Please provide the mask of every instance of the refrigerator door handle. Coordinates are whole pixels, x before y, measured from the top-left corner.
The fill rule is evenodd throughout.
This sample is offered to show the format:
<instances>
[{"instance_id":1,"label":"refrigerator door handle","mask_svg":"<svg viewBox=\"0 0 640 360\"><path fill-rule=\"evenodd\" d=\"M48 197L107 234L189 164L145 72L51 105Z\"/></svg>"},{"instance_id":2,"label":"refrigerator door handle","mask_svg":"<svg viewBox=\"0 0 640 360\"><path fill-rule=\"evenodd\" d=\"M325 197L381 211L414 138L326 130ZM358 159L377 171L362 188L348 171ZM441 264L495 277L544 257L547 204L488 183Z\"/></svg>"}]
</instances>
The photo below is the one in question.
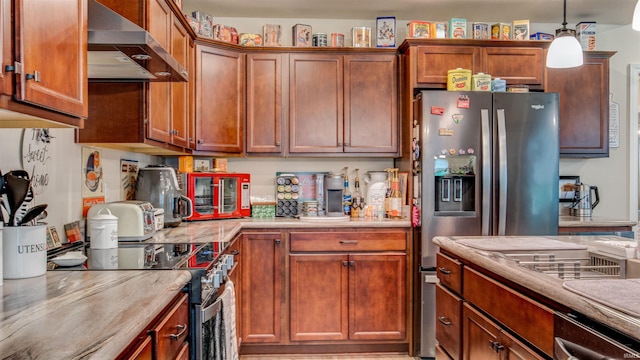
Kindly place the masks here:
<instances>
[{"instance_id":1,"label":"refrigerator door handle","mask_svg":"<svg viewBox=\"0 0 640 360\"><path fill-rule=\"evenodd\" d=\"M481 201L482 207L481 212L482 216L481 233L484 236L489 235L490 205L491 207L490 198L490 192L491 186L490 182L491 176L491 135L489 111L488 109L481 109L481 127L482 149L482 164L481 168L482 172L482 197Z\"/></svg>"},{"instance_id":2,"label":"refrigerator door handle","mask_svg":"<svg viewBox=\"0 0 640 360\"><path fill-rule=\"evenodd\" d=\"M450 179L442 179L441 188L441 201L444 202L448 202L450 201L450 197L451 189Z\"/></svg>"},{"instance_id":3,"label":"refrigerator door handle","mask_svg":"<svg viewBox=\"0 0 640 360\"><path fill-rule=\"evenodd\" d=\"M501 236L505 235L506 229L506 219L507 197L507 157L506 134L506 128L505 109L497 109L498 131L498 150L499 188L498 228L498 235Z\"/></svg>"},{"instance_id":4,"label":"refrigerator door handle","mask_svg":"<svg viewBox=\"0 0 640 360\"><path fill-rule=\"evenodd\" d=\"M462 190L463 187L462 182L462 178L455 178L454 181L454 202L462 202L462 195L463 197Z\"/></svg>"}]
</instances>

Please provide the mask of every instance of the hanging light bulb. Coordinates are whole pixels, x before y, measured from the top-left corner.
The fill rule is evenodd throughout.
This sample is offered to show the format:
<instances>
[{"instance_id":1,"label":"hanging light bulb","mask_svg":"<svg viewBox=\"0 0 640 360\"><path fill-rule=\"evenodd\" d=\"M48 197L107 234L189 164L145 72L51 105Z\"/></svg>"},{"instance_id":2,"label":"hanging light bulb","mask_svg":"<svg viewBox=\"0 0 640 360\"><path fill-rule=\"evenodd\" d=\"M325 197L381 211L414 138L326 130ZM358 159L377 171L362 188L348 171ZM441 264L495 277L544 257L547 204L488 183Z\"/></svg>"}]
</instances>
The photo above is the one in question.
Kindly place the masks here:
<instances>
[{"instance_id":1,"label":"hanging light bulb","mask_svg":"<svg viewBox=\"0 0 640 360\"><path fill-rule=\"evenodd\" d=\"M556 36L549 48L547 53L546 66L550 68L568 68L577 67L583 65L583 51L581 46L574 34L567 29L566 14L566 0L564 0L564 14L562 28L556 31Z\"/></svg>"},{"instance_id":2,"label":"hanging light bulb","mask_svg":"<svg viewBox=\"0 0 640 360\"><path fill-rule=\"evenodd\" d=\"M640 31L640 0L636 3L636 4L633 15L632 25L632 29L638 31Z\"/></svg>"}]
</instances>

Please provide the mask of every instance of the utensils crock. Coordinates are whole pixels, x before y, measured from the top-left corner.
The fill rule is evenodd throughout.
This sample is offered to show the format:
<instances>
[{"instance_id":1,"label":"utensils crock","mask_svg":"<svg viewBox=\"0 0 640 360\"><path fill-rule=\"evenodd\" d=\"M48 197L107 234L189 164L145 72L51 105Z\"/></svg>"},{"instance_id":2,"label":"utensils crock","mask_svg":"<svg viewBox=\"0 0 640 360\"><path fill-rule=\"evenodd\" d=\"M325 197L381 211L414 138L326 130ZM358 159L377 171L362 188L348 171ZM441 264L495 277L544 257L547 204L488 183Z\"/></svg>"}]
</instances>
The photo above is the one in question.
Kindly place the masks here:
<instances>
[{"instance_id":1,"label":"utensils crock","mask_svg":"<svg viewBox=\"0 0 640 360\"><path fill-rule=\"evenodd\" d=\"M46 273L47 256L46 243L46 224L31 226L5 226L2 231L3 279L16 279L40 276Z\"/></svg>"}]
</instances>

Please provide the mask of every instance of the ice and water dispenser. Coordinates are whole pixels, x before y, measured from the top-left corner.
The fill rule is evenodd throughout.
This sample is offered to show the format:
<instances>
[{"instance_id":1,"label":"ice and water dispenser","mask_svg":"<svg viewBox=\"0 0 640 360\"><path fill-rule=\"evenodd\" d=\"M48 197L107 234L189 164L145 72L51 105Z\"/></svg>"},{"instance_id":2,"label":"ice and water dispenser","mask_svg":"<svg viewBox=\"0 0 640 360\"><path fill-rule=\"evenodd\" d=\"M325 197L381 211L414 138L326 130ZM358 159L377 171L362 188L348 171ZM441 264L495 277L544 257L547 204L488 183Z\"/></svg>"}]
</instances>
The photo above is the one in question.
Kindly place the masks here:
<instances>
[{"instance_id":1,"label":"ice and water dispenser","mask_svg":"<svg viewBox=\"0 0 640 360\"><path fill-rule=\"evenodd\" d=\"M435 216L463 216L466 212L475 210L476 172L476 155L455 155L449 157L442 155L435 159L434 168L435 194L434 198Z\"/></svg>"}]
</instances>

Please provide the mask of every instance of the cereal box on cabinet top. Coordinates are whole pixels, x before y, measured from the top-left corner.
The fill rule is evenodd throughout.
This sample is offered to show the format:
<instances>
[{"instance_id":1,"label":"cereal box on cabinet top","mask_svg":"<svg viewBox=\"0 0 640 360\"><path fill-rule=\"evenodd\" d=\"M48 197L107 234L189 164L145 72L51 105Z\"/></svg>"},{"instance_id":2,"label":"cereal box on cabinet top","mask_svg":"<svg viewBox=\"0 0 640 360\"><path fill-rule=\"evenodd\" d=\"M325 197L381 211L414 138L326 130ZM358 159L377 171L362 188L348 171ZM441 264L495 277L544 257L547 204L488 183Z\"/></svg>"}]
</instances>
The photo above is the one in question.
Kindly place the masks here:
<instances>
[{"instance_id":1,"label":"cereal box on cabinet top","mask_svg":"<svg viewBox=\"0 0 640 360\"><path fill-rule=\"evenodd\" d=\"M200 11L193 11L192 14L195 19L199 22L199 29L198 34L199 36L211 39L213 38L213 18L210 14Z\"/></svg>"},{"instance_id":2,"label":"cereal box on cabinet top","mask_svg":"<svg viewBox=\"0 0 640 360\"><path fill-rule=\"evenodd\" d=\"M376 47L395 47L396 41L396 18L393 16L388 16L384 17L377 17L376 22Z\"/></svg>"},{"instance_id":3,"label":"cereal box on cabinet top","mask_svg":"<svg viewBox=\"0 0 640 360\"><path fill-rule=\"evenodd\" d=\"M427 21L419 21L413 20L408 23L407 22L406 36L412 38L430 38L430 27L431 23Z\"/></svg>"},{"instance_id":4,"label":"cereal box on cabinet top","mask_svg":"<svg viewBox=\"0 0 640 360\"><path fill-rule=\"evenodd\" d=\"M452 18L449 23L449 37L452 38L456 38L465 39L466 37L466 31L467 23L466 19L460 18Z\"/></svg>"},{"instance_id":5,"label":"cereal box on cabinet top","mask_svg":"<svg viewBox=\"0 0 640 360\"><path fill-rule=\"evenodd\" d=\"M491 26L491 40L510 40L511 38L511 24L509 23L496 23Z\"/></svg>"},{"instance_id":6,"label":"cereal box on cabinet top","mask_svg":"<svg viewBox=\"0 0 640 360\"><path fill-rule=\"evenodd\" d=\"M431 29L430 33L432 38L447 38L447 35L448 23L443 21L436 21L431 23Z\"/></svg>"},{"instance_id":7,"label":"cereal box on cabinet top","mask_svg":"<svg viewBox=\"0 0 640 360\"><path fill-rule=\"evenodd\" d=\"M213 27L213 39L234 44L238 44L238 34L237 30L233 27L220 24L215 24Z\"/></svg>"},{"instance_id":8,"label":"cereal box on cabinet top","mask_svg":"<svg viewBox=\"0 0 640 360\"><path fill-rule=\"evenodd\" d=\"M595 50L596 42L596 22L581 22L576 25L576 36L581 45L583 50L590 51Z\"/></svg>"},{"instance_id":9,"label":"cereal box on cabinet top","mask_svg":"<svg viewBox=\"0 0 640 360\"><path fill-rule=\"evenodd\" d=\"M477 39L486 40L490 39L489 32L489 23L484 23L476 22L472 24L472 28L473 30L472 35L473 39Z\"/></svg>"},{"instance_id":10,"label":"cereal box on cabinet top","mask_svg":"<svg viewBox=\"0 0 640 360\"><path fill-rule=\"evenodd\" d=\"M537 32L535 33L530 35L530 39L533 40L553 40L555 35L546 33L541 32Z\"/></svg>"},{"instance_id":11,"label":"cereal box on cabinet top","mask_svg":"<svg viewBox=\"0 0 640 360\"><path fill-rule=\"evenodd\" d=\"M264 46L282 46L282 35L281 26L278 24L265 24L263 27L263 40Z\"/></svg>"},{"instance_id":12,"label":"cereal box on cabinet top","mask_svg":"<svg viewBox=\"0 0 640 360\"><path fill-rule=\"evenodd\" d=\"M297 24L292 27L292 45L299 47L308 47L312 46L312 27L309 25L301 24Z\"/></svg>"},{"instance_id":13,"label":"cereal box on cabinet top","mask_svg":"<svg viewBox=\"0 0 640 360\"><path fill-rule=\"evenodd\" d=\"M513 32L512 37L513 40L529 40L529 20L514 20L512 23Z\"/></svg>"},{"instance_id":14,"label":"cereal box on cabinet top","mask_svg":"<svg viewBox=\"0 0 640 360\"><path fill-rule=\"evenodd\" d=\"M246 33L242 33L240 34L239 35L239 44L245 46L261 46L262 44L262 36L259 34Z\"/></svg>"}]
</instances>

